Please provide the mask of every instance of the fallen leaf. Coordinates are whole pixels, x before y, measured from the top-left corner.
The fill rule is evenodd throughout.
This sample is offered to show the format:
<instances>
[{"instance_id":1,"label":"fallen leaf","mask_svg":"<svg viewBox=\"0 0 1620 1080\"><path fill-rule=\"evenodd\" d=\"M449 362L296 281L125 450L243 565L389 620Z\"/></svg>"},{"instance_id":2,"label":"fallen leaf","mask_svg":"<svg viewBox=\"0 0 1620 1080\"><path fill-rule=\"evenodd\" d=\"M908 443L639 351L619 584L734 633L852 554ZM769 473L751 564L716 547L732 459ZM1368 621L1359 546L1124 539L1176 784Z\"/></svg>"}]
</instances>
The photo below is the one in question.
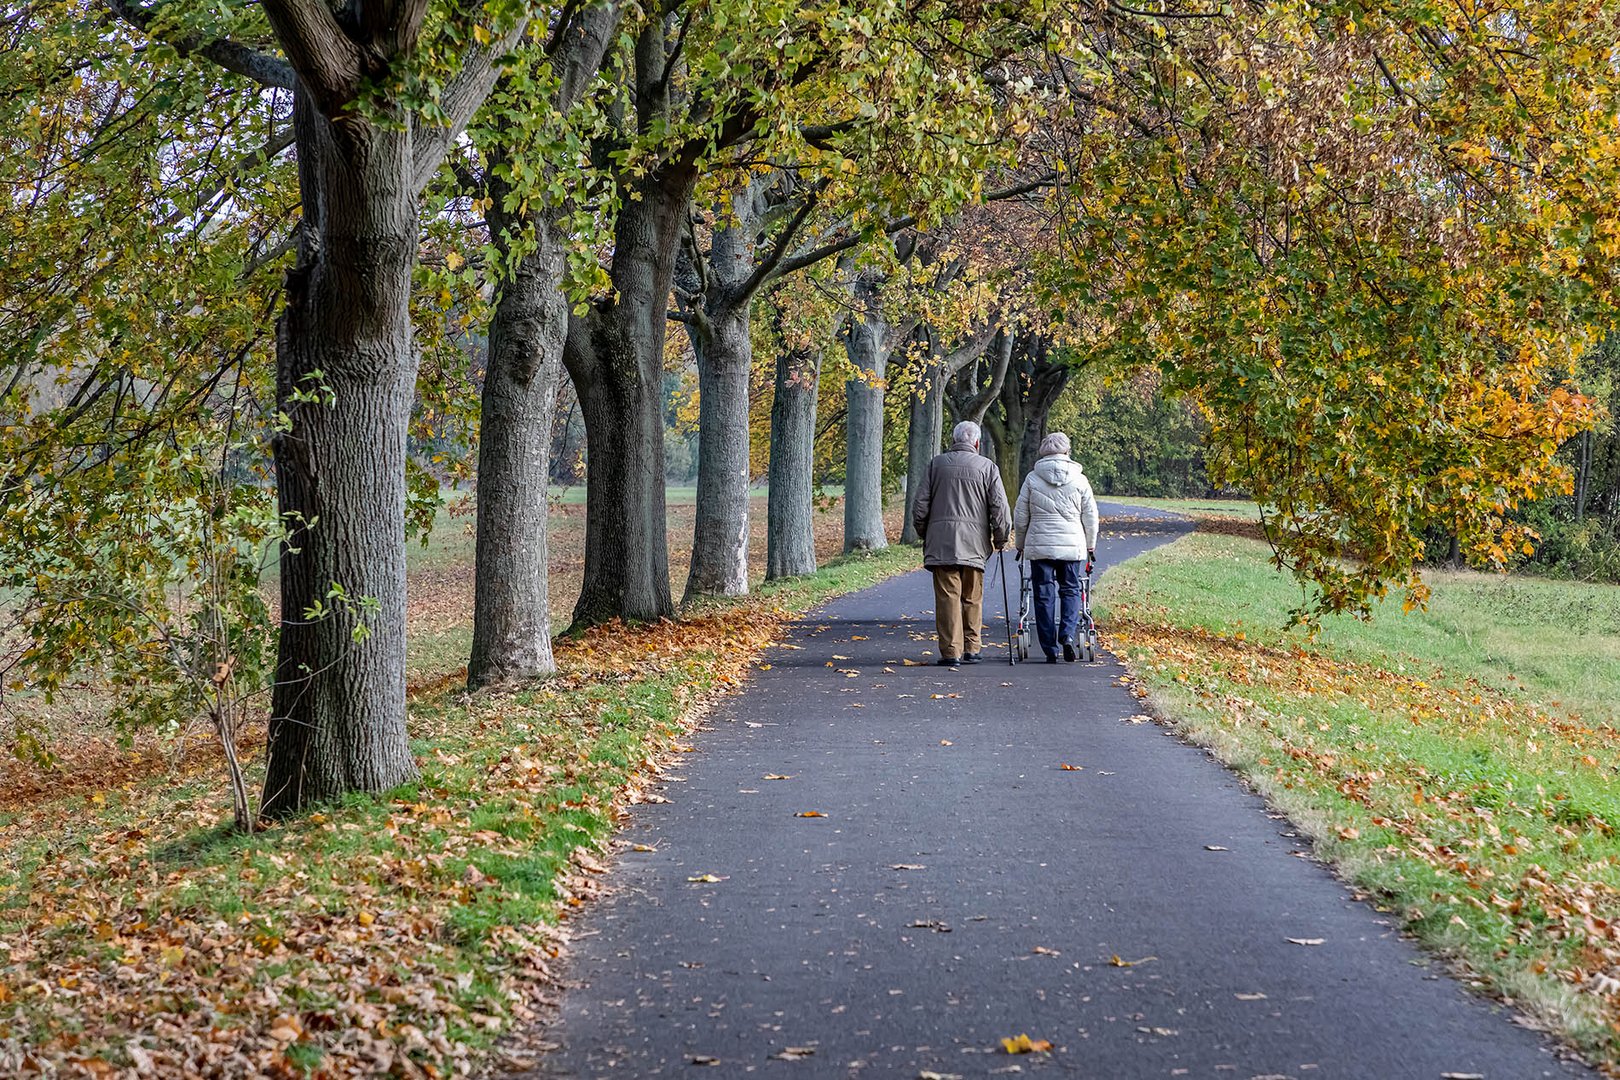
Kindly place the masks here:
<instances>
[{"instance_id":1,"label":"fallen leaf","mask_svg":"<svg viewBox=\"0 0 1620 1080\"><path fill-rule=\"evenodd\" d=\"M771 781L787 780L792 778L792 774L765 774L763 777L764 780Z\"/></svg>"},{"instance_id":2,"label":"fallen leaf","mask_svg":"<svg viewBox=\"0 0 1620 1080\"><path fill-rule=\"evenodd\" d=\"M828 816L822 812L814 810L808 810L799 812L794 816L804 818L820 818Z\"/></svg>"},{"instance_id":3,"label":"fallen leaf","mask_svg":"<svg viewBox=\"0 0 1620 1080\"><path fill-rule=\"evenodd\" d=\"M918 1075L918 1080L964 1080L962 1074L947 1073L943 1073L930 1070L922 1070Z\"/></svg>"},{"instance_id":4,"label":"fallen leaf","mask_svg":"<svg viewBox=\"0 0 1620 1080\"><path fill-rule=\"evenodd\" d=\"M1027 1034L1021 1034L1015 1037L1001 1039L1001 1045L1007 1054L1021 1054L1035 1052L1050 1052L1052 1045L1048 1040L1034 1040Z\"/></svg>"},{"instance_id":5,"label":"fallen leaf","mask_svg":"<svg viewBox=\"0 0 1620 1080\"><path fill-rule=\"evenodd\" d=\"M921 864L916 864L899 863L895 864L891 864L889 868L893 870L900 870L909 871L926 869L925 865Z\"/></svg>"},{"instance_id":6,"label":"fallen leaf","mask_svg":"<svg viewBox=\"0 0 1620 1080\"><path fill-rule=\"evenodd\" d=\"M727 879L710 873L706 873L701 875L687 877L687 882L700 883L718 883Z\"/></svg>"},{"instance_id":7,"label":"fallen leaf","mask_svg":"<svg viewBox=\"0 0 1620 1080\"><path fill-rule=\"evenodd\" d=\"M777 1060L796 1061L812 1056L816 1053L816 1049L812 1047L787 1047L773 1057Z\"/></svg>"},{"instance_id":8,"label":"fallen leaf","mask_svg":"<svg viewBox=\"0 0 1620 1080\"><path fill-rule=\"evenodd\" d=\"M1205 850L1218 852L1223 851L1229 851L1230 849L1224 846L1218 845L1205 845Z\"/></svg>"},{"instance_id":9,"label":"fallen leaf","mask_svg":"<svg viewBox=\"0 0 1620 1080\"><path fill-rule=\"evenodd\" d=\"M360 926L369 927L375 922L375 916L370 910L362 909L357 914L356 919Z\"/></svg>"},{"instance_id":10,"label":"fallen leaf","mask_svg":"<svg viewBox=\"0 0 1620 1080\"><path fill-rule=\"evenodd\" d=\"M1144 714L1135 714L1128 717L1123 718L1124 722L1135 724L1152 723L1152 717Z\"/></svg>"},{"instance_id":11,"label":"fallen leaf","mask_svg":"<svg viewBox=\"0 0 1620 1080\"><path fill-rule=\"evenodd\" d=\"M1059 767L1061 771L1083 771L1083 767L1061 762Z\"/></svg>"},{"instance_id":12,"label":"fallen leaf","mask_svg":"<svg viewBox=\"0 0 1620 1080\"><path fill-rule=\"evenodd\" d=\"M1240 992L1235 994L1235 999L1243 1001L1248 1001L1265 1000L1267 995L1260 992L1246 993Z\"/></svg>"},{"instance_id":13,"label":"fallen leaf","mask_svg":"<svg viewBox=\"0 0 1620 1080\"><path fill-rule=\"evenodd\" d=\"M635 852L653 852L657 850L655 846L642 843L636 843L632 845L631 850Z\"/></svg>"},{"instance_id":14,"label":"fallen leaf","mask_svg":"<svg viewBox=\"0 0 1620 1080\"><path fill-rule=\"evenodd\" d=\"M940 933L951 933L951 927L940 920L932 919L914 921L908 926L915 928L931 929Z\"/></svg>"},{"instance_id":15,"label":"fallen leaf","mask_svg":"<svg viewBox=\"0 0 1620 1080\"><path fill-rule=\"evenodd\" d=\"M1135 966L1159 959L1155 956L1149 956L1134 960L1128 961L1123 959L1116 954L1111 957L1110 962L1111 966L1126 968Z\"/></svg>"},{"instance_id":16,"label":"fallen leaf","mask_svg":"<svg viewBox=\"0 0 1620 1080\"><path fill-rule=\"evenodd\" d=\"M1485 1074L1478 1073L1448 1072L1444 1072L1440 1075L1442 1080L1485 1080Z\"/></svg>"},{"instance_id":17,"label":"fallen leaf","mask_svg":"<svg viewBox=\"0 0 1620 1080\"><path fill-rule=\"evenodd\" d=\"M702 1066L711 1066L720 1065L721 1058L705 1055L692 1055L689 1060L691 1064Z\"/></svg>"},{"instance_id":18,"label":"fallen leaf","mask_svg":"<svg viewBox=\"0 0 1620 1080\"><path fill-rule=\"evenodd\" d=\"M1049 956L1061 956L1060 951L1040 946L1035 946L1032 951L1035 954Z\"/></svg>"},{"instance_id":19,"label":"fallen leaf","mask_svg":"<svg viewBox=\"0 0 1620 1080\"><path fill-rule=\"evenodd\" d=\"M924 665L910 659L902 659L901 664L904 666L922 666Z\"/></svg>"},{"instance_id":20,"label":"fallen leaf","mask_svg":"<svg viewBox=\"0 0 1620 1080\"><path fill-rule=\"evenodd\" d=\"M758 670L763 671L767 671L772 669L772 665L768 663L763 663L758 666Z\"/></svg>"},{"instance_id":21,"label":"fallen leaf","mask_svg":"<svg viewBox=\"0 0 1620 1080\"><path fill-rule=\"evenodd\" d=\"M1286 939L1288 942L1303 946L1319 946L1325 944L1325 939L1321 938L1293 938L1291 937Z\"/></svg>"},{"instance_id":22,"label":"fallen leaf","mask_svg":"<svg viewBox=\"0 0 1620 1080\"><path fill-rule=\"evenodd\" d=\"M954 745L952 741L940 739L940 745L945 746L950 746Z\"/></svg>"}]
</instances>

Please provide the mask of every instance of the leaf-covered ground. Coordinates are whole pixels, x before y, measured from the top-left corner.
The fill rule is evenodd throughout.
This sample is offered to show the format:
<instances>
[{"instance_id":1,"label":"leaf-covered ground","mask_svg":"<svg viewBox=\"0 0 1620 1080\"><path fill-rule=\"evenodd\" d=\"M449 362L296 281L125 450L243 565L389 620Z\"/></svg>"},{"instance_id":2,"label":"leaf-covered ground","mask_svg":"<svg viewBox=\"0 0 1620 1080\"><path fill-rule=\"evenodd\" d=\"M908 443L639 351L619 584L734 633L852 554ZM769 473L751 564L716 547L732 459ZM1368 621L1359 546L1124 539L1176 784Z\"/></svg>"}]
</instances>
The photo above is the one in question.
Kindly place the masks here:
<instances>
[{"instance_id":1,"label":"leaf-covered ground","mask_svg":"<svg viewBox=\"0 0 1620 1080\"><path fill-rule=\"evenodd\" d=\"M1561 1031L1620 1076L1620 792L1614 785L1620 750L1620 588L1470 574L1430 573L1433 598L1428 610L1405 615L1392 603L1370 623L1332 619L1315 641L1280 629L1300 597L1292 581L1269 567L1267 546L1242 537L1199 533L1110 572L1097 591L1110 643L1130 666L1136 690L1188 738L1208 745L1315 836L1318 855L1337 864L1345 878L1400 914L1422 939L1456 960L1468 979Z\"/></svg>"},{"instance_id":2,"label":"leaf-covered ground","mask_svg":"<svg viewBox=\"0 0 1620 1080\"><path fill-rule=\"evenodd\" d=\"M230 808L206 753L175 770L114 772L105 787L89 785L13 802L0 817L0 1075L189 1076L448 1076L470 1072L545 988L572 910L594 893L599 853L625 804L649 798L707 701L743 681L749 663L792 611L916 564L914 550L893 550L845 561L743 604L714 606L679 623L601 629L560 647L561 676L520 692L469 698L428 681L413 700L409 722L422 779L381 799L359 798L247 838L222 829Z\"/></svg>"}]
</instances>

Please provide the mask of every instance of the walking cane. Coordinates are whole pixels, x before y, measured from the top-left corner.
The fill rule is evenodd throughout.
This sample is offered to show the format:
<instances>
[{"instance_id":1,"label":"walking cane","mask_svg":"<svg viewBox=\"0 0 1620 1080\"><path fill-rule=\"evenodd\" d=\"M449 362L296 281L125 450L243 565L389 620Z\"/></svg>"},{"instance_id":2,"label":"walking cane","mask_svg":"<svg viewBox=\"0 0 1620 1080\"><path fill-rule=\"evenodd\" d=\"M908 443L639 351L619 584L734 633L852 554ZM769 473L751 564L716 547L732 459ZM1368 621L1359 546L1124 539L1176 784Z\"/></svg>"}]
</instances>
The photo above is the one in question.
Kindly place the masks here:
<instances>
[{"instance_id":1,"label":"walking cane","mask_svg":"<svg viewBox=\"0 0 1620 1080\"><path fill-rule=\"evenodd\" d=\"M998 549L998 559L1002 586L1004 597L1004 619L1007 631L1009 663L1014 667L1017 662L1017 652L1013 642L1013 631L1011 620L1008 588L1005 571L1005 547Z\"/></svg>"}]
</instances>

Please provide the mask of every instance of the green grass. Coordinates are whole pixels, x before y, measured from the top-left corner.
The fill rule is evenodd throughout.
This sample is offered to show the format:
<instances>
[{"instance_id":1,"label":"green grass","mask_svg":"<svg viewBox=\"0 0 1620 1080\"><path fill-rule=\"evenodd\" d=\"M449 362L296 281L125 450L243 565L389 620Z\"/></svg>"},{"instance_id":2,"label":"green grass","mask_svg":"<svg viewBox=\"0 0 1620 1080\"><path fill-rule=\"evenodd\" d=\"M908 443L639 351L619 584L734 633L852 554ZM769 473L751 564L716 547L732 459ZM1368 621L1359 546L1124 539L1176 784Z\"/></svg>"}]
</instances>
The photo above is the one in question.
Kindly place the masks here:
<instances>
[{"instance_id":1,"label":"green grass","mask_svg":"<svg viewBox=\"0 0 1620 1080\"><path fill-rule=\"evenodd\" d=\"M1229 498L1190 499L1149 497L1122 495L1098 495L1099 500L1126 504L1145 506L1177 513L1193 515L1210 515L1258 520L1259 509L1257 504L1248 500Z\"/></svg>"},{"instance_id":2,"label":"green grass","mask_svg":"<svg viewBox=\"0 0 1620 1080\"><path fill-rule=\"evenodd\" d=\"M1234 536L1195 534L1109 571L1099 586L1099 614L1143 694L1188 737L1212 747L1316 838L1318 851L1353 882L1379 895L1429 944L1460 959L1482 984L1543 1017L1584 1049L1620 1065L1620 1002L1601 991L1602 979L1620 971L1620 949L1606 928L1620 919L1620 731L1620 588L1459 573L1430 573L1430 609L1405 614L1389 603L1369 622L1330 618L1315 641L1281 628L1300 598L1296 583L1268 566L1266 545Z\"/></svg>"},{"instance_id":3,"label":"green grass","mask_svg":"<svg viewBox=\"0 0 1620 1080\"><path fill-rule=\"evenodd\" d=\"M152 1054L173 1054L189 1039L240 1047L295 1075L326 1068L337 1076L388 1071L366 1056L379 1029L389 1052L405 1053L407 1024L427 1034L409 1056L451 1074L463 1075L512 1020L527 981L544 978L554 948L545 929L592 895L595 865L587 853L605 848L627 791L651 782L659 758L680 749L691 708L712 691L738 682L781 611L800 611L918 564L915 548L839 558L813 576L770 585L752 602L706 604L688 621L598 633L560 647L561 676L506 695L435 694L412 704L408 721L421 778L384 796L354 798L252 836L220 827L230 810L211 771L43 806L0 822L0 944L17 962L0 971L0 1073L20 1045L50 1061L94 1058L127 1068L132 1044ZM79 996L36 992L50 984Z\"/></svg>"}]
</instances>

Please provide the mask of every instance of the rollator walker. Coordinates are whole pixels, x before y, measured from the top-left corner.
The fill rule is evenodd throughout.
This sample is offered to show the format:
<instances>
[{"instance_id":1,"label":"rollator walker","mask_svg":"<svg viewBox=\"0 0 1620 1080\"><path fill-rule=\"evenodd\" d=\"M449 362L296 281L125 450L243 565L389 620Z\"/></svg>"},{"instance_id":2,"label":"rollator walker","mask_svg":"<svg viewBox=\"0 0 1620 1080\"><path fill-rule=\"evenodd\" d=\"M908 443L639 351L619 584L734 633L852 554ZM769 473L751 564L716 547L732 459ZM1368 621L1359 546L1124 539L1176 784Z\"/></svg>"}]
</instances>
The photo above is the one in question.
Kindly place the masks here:
<instances>
[{"instance_id":1,"label":"rollator walker","mask_svg":"<svg viewBox=\"0 0 1620 1080\"><path fill-rule=\"evenodd\" d=\"M1036 637L1033 585L1027 560L1016 558L1020 577L1020 606L1016 621L1008 619L1010 660L1014 663L1026 662L1031 654L1032 644ZM1092 576L1094 565L1089 558L1085 563L1080 583L1080 612L1075 641L1079 661L1092 662L1098 660L1098 634L1091 610ZM1004 596L1004 612L1008 611L1004 559L1006 550L1001 550Z\"/></svg>"}]
</instances>

